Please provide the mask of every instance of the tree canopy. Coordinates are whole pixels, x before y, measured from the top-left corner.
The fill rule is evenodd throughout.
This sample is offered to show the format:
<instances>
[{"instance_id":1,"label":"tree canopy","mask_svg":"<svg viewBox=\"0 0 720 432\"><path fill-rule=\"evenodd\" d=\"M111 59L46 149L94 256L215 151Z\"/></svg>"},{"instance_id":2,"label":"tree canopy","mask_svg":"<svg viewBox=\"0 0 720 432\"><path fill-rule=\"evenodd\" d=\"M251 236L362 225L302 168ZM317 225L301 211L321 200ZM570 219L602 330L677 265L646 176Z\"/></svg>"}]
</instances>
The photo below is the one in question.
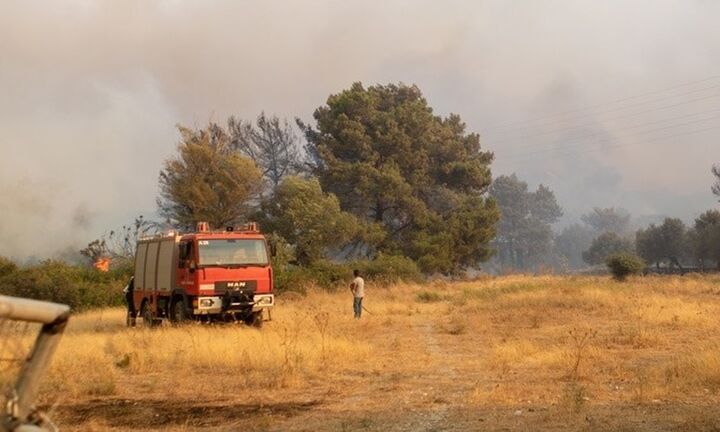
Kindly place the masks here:
<instances>
[{"instance_id":1,"label":"tree canopy","mask_svg":"<svg viewBox=\"0 0 720 432\"><path fill-rule=\"evenodd\" d=\"M608 208L602 208L596 207L589 213L581 216L582 221L593 229L598 233L602 233L613 232L619 234L627 233L631 217L629 213L625 209L612 207Z\"/></svg>"},{"instance_id":2,"label":"tree canopy","mask_svg":"<svg viewBox=\"0 0 720 432\"><path fill-rule=\"evenodd\" d=\"M657 226L652 223L648 228L639 230L636 232L636 245L639 255L649 263L654 263L658 266L662 260L668 260L673 264L681 268L681 261L688 251L687 232L685 225L680 219L674 218L666 218L662 225Z\"/></svg>"},{"instance_id":3,"label":"tree canopy","mask_svg":"<svg viewBox=\"0 0 720 432\"><path fill-rule=\"evenodd\" d=\"M270 184L273 189L277 187L285 176L294 175L303 170L303 158L300 151L299 139L292 125L286 120L281 121L277 116L267 116L263 111L257 118L254 124L250 121L240 120L234 117L229 117L227 129L231 147L253 160L260 170L262 175Z\"/></svg>"},{"instance_id":4,"label":"tree canopy","mask_svg":"<svg viewBox=\"0 0 720 432\"><path fill-rule=\"evenodd\" d=\"M593 231L585 225L575 223L564 228L554 239L555 251L558 256L565 264L568 268L582 268L585 264L581 254L589 248L593 240Z\"/></svg>"},{"instance_id":5,"label":"tree canopy","mask_svg":"<svg viewBox=\"0 0 720 432\"><path fill-rule=\"evenodd\" d=\"M376 224L383 232L382 241L369 246L368 250L403 254L418 261L425 271L450 273L464 266L471 266L488 259L491 254L489 243L493 236L498 214L494 201L487 199L485 195L491 182L490 164L494 155L481 150L479 136L465 131L465 125L457 115L442 117L435 115L417 87L404 85L377 85L366 88L356 82L351 88L329 97L326 104L314 112L315 127L305 127L309 151L316 158L315 171L324 190L337 196L342 209L369 223Z\"/></svg>"},{"instance_id":6,"label":"tree canopy","mask_svg":"<svg viewBox=\"0 0 720 432\"><path fill-rule=\"evenodd\" d=\"M501 212L501 216L498 226L498 232L495 243L501 265L518 269L524 269L530 266L541 262L548 257L548 253L552 248L552 232L551 225L557 221L562 215L562 210L556 200L554 193L544 185L540 185L535 192L529 192L527 183L519 180L515 174L509 176L499 176L493 183L490 190L490 194L497 202Z\"/></svg>"},{"instance_id":7,"label":"tree canopy","mask_svg":"<svg viewBox=\"0 0 720 432\"><path fill-rule=\"evenodd\" d=\"M176 157L166 160L159 177L160 195L157 201L160 215L168 220L174 225L184 229L190 229L199 221L208 221L212 227L222 227L239 222L250 210L251 201L261 186L261 175L253 161L231 150L227 136L217 127L212 125L205 129L195 130L179 126L181 140Z\"/></svg>"},{"instance_id":8,"label":"tree canopy","mask_svg":"<svg viewBox=\"0 0 720 432\"><path fill-rule=\"evenodd\" d=\"M608 232L602 234L592 241L590 248L583 253L583 258L588 264L595 265L602 264L611 256L620 253L632 253L634 248L631 241L613 232Z\"/></svg>"},{"instance_id":9,"label":"tree canopy","mask_svg":"<svg viewBox=\"0 0 720 432\"><path fill-rule=\"evenodd\" d=\"M699 216L695 220L693 228L689 233L689 241L694 256L701 268L706 268L706 261L715 261L716 265L720 268L720 211L716 210L709 210Z\"/></svg>"},{"instance_id":10,"label":"tree canopy","mask_svg":"<svg viewBox=\"0 0 720 432\"><path fill-rule=\"evenodd\" d=\"M337 198L333 195L324 193L316 179L304 179L297 177L286 177L278 186L273 197L263 204L264 216L267 220L266 229L280 234L287 241L295 246L295 256L300 264L309 264L323 257L329 249L341 249L353 236L358 230L357 220L352 215L342 211Z\"/></svg>"},{"instance_id":11,"label":"tree canopy","mask_svg":"<svg viewBox=\"0 0 720 432\"><path fill-rule=\"evenodd\" d=\"M651 224L650 226L644 229L639 229L636 233L636 245L637 253L649 264L655 263L659 268L661 261L665 258L662 251L662 241L658 226Z\"/></svg>"}]
</instances>

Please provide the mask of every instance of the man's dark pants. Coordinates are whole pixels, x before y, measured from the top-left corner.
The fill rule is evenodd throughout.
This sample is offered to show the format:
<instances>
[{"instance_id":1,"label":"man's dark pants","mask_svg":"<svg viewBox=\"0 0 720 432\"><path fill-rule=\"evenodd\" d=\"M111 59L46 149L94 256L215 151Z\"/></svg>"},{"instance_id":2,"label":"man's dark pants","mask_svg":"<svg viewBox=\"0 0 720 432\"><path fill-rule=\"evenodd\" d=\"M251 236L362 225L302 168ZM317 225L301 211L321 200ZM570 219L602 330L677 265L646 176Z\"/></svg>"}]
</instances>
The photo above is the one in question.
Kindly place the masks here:
<instances>
[{"instance_id":1,"label":"man's dark pants","mask_svg":"<svg viewBox=\"0 0 720 432\"><path fill-rule=\"evenodd\" d=\"M353 308L354 312L354 316L356 319L360 319L362 311L362 302L363 298L361 297L354 297Z\"/></svg>"}]
</instances>

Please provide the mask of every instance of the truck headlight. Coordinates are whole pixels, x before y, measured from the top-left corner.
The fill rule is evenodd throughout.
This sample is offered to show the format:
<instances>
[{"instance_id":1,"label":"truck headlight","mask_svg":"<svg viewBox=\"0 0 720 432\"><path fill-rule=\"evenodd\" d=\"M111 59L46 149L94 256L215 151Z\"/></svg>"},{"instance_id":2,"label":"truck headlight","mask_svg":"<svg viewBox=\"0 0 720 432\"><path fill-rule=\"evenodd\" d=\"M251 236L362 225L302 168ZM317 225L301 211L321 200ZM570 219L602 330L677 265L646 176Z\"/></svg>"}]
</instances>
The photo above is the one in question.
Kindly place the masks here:
<instances>
[{"instance_id":1,"label":"truck headlight","mask_svg":"<svg viewBox=\"0 0 720 432\"><path fill-rule=\"evenodd\" d=\"M199 307L202 308L211 308L214 304L214 300L211 298L200 298L199 301Z\"/></svg>"},{"instance_id":2,"label":"truck headlight","mask_svg":"<svg viewBox=\"0 0 720 432\"><path fill-rule=\"evenodd\" d=\"M258 297L255 301L256 304L261 305L271 305L273 302L273 297L271 296L258 296Z\"/></svg>"}]
</instances>

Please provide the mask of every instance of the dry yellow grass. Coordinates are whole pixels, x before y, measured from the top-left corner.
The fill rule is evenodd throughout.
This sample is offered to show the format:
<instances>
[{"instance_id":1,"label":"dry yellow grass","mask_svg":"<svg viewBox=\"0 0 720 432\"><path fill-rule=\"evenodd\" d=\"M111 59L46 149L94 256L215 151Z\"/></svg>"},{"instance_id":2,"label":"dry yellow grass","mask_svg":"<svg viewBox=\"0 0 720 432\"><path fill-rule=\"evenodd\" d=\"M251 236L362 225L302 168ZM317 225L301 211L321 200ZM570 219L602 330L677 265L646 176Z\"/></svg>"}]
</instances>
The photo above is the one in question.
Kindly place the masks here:
<instances>
[{"instance_id":1,"label":"dry yellow grass","mask_svg":"<svg viewBox=\"0 0 720 432\"><path fill-rule=\"evenodd\" d=\"M156 330L125 329L121 309L97 311L75 316L55 359L42 398L66 429L249 430L579 430L711 430L719 425L711 414L720 399L720 279L716 277L645 277L618 284L604 277L508 276L469 282L435 282L422 285L369 286L366 306L372 313L354 322L348 293L311 292L305 298L283 301L281 295L271 321L260 330L237 325L164 327Z\"/></svg>"}]
</instances>

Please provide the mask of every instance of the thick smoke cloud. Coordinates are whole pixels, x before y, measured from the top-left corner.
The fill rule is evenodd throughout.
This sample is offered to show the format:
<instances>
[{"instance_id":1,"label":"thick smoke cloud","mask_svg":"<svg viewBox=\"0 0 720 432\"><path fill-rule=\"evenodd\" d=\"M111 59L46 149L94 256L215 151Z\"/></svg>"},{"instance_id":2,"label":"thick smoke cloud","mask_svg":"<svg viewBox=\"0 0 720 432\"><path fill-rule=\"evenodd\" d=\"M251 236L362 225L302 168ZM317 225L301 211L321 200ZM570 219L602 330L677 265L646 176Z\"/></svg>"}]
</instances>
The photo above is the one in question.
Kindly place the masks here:
<instances>
[{"instance_id":1,"label":"thick smoke cloud","mask_svg":"<svg viewBox=\"0 0 720 432\"><path fill-rule=\"evenodd\" d=\"M393 2L335 1L277 2L198 1L46 2L7 1L0 3L0 167L0 254L18 257L47 256L70 245L81 245L106 230L127 223L137 214L153 215L160 163L173 153L177 139L175 123L202 127L208 120L222 121L230 114L251 119L262 110L284 116L308 119L325 98L359 80L367 84L394 82L417 83L439 113L458 112L496 155L495 174L515 172L532 183L549 184L571 217L596 205L625 207L638 215L673 214L688 218L716 204L709 192L711 162L720 160L719 129L667 138L671 132L691 132L720 123L710 121L676 129L632 135L632 128L655 121L656 128L678 116L709 112L720 97L631 118L604 113L552 123L533 122L533 129L518 129L532 119L668 87L720 74L720 34L717 30L718 2L701 1L565 1L537 2L515 1L475 2L397 1ZM675 91L676 100L697 85ZM575 145L567 150L551 150L558 146Z\"/></svg>"}]
</instances>

